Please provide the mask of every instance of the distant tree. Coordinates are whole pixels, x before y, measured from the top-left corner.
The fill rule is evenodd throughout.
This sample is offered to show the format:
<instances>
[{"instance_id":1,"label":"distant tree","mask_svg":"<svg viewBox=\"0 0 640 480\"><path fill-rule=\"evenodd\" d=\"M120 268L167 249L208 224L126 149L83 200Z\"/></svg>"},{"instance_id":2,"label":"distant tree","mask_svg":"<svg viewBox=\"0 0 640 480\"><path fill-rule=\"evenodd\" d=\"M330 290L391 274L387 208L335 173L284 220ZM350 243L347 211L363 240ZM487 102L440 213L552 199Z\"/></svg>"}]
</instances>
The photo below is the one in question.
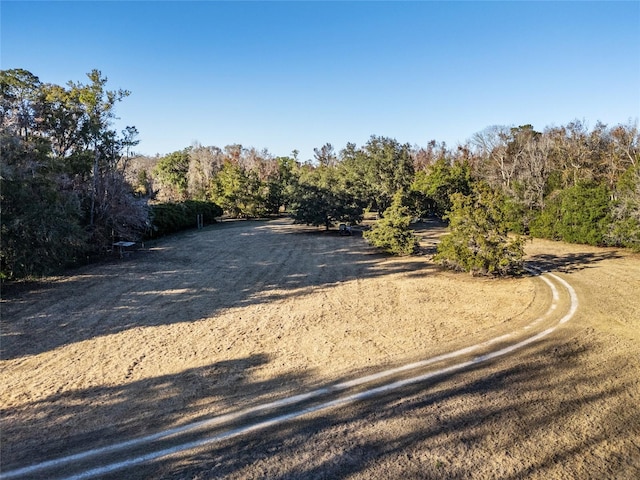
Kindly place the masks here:
<instances>
[{"instance_id":1,"label":"distant tree","mask_svg":"<svg viewBox=\"0 0 640 480\"><path fill-rule=\"evenodd\" d=\"M314 154L315 160L320 167L335 167L338 162L338 158L335 152L333 146L329 143L327 143L320 148L314 148Z\"/></svg>"},{"instance_id":2,"label":"distant tree","mask_svg":"<svg viewBox=\"0 0 640 480\"><path fill-rule=\"evenodd\" d=\"M356 199L344 192L334 191L328 188L315 185L303 184L298 186L295 196L295 200L292 204L293 216L295 223L301 223L316 226L324 226L327 231L335 222L359 223L362 219L362 215L363 209L358 203Z\"/></svg>"},{"instance_id":3,"label":"distant tree","mask_svg":"<svg viewBox=\"0 0 640 480\"><path fill-rule=\"evenodd\" d=\"M466 196L470 193L472 184L471 171L469 164L465 161L461 162L455 162L452 166L446 159L441 158L423 170L416 173L411 189L413 191L422 193L428 201L432 213L440 217L444 216L446 212L450 210L452 205L450 197L453 193L461 193Z\"/></svg>"},{"instance_id":4,"label":"distant tree","mask_svg":"<svg viewBox=\"0 0 640 480\"><path fill-rule=\"evenodd\" d=\"M571 243L583 243L593 245L604 245L604 240L610 221L609 213L610 207L610 195L605 185L597 185L580 183L564 191L562 195L561 215L559 219L559 232L562 240Z\"/></svg>"},{"instance_id":5,"label":"distant tree","mask_svg":"<svg viewBox=\"0 0 640 480\"><path fill-rule=\"evenodd\" d=\"M12 69L8 70L0 70L0 122L5 133L27 140L32 132L37 129L36 118L42 111L42 85L38 77L23 69Z\"/></svg>"},{"instance_id":6,"label":"distant tree","mask_svg":"<svg viewBox=\"0 0 640 480\"><path fill-rule=\"evenodd\" d=\"M394 139L383 137L372 136L363 148L365 163L365 177L373 189L375 206L381 212L387 209L390 205L396 192L407 192L413 179L414 171L410 145L406 144L402 145Z\"/></svg>"},{"instance_id":7,"label":"distant tree","mask_svg":"<svg viewBox=\"0 0 640 480\"><path fill-rule=\"evenodd\" d=\"M605 236L605 240L607 244L631 248L636 251L640 251L640 163L636 165L629 167L625 173L618 180L616 198L612 205L612 222L609 228L609 232Z\"/></svg>"},{"instance_id":8,"label":"distant tree","mask_svg":"<svg viewBox=\"0 0 640 480\"><path fill-rule=\"evenodd\" d=\"M606 186L592 183L580 183L569 188L557 192L547 200L544 208L531 223L531 234L538 237L560 240L571 243L578 243L594 245L604 245L606 236L611 224L610 212L611 208L610 194Z\"/></svg>"},{"instance_id":9,"label":"distant tree","mask_svg":"<svg viewBox=\"0 0 640 480\"><path fill-rule=\"evenodd\" d=\"M409 255L416 252L419 242L412 229L410 227L411 217L408 207L404 206L402 192L398 192L394 196L392 204L384 213L383 217L376 222L371 229L363 233L364 238L374 246L380 248L393 255Z\"/></svg>"},{"instance_id":10,"label":"distant tree","mask_svg":"<svg viewBox=\"0 0 640 480\"><path fill-rule=\"evenodd\" d=\"M224 153L219 147L205 147L197 143L189 149L189 163L187 175L188 193L189 198L195 200L207 200L213 179L224 163Z\"/></svg>"},{"instance_id":11,"label":"distant tree","mask_svg":"<svg viewBox=\"0 0 640 480\"><path fill-rule=\"evenodd\" d=\"M291 205L294 221L300 223L316 226L324 225L327 230L336 222L358 223L362 220L363 210L361 202L349 192L343 189L337 180L335 170L328 167L320 167L309 171L302 175L295 189Z\"/></svg>"},{"instance_id":12,"label":"distant tree","mask_svg":"<svg viewBox=\"0 0 640 480\"><path fill-rule=\"evenodd\" d=\"M446 218L450 221L450 232L438 245L434 260L445 267L479 274L505 275L520 272L523 266L523 241L520 237L513 239L509 239L507 224L503 208L504 198L499 191L483 183L478 183L470 195L456 193L451 196L453 205Z\"/></svg>"},{"instance_id":13,"label":"distant tree","mask_svg":"<svg viewBox=\"0 0 640 480\"><path fill-rule=\"evenodd\" d=\"M266 178L266 208L269 213L277 214L282 206L286 210L292 200L298 176L296 161L292 158L288 157L278 157L275 159L276 167L272 173Z\"/></svg>"},{"instance_id":14,"label":"distant tree","mask_svg":"<svg viewBox=\"0 0 640 480\"><path fill-rule=\"evenodd\" d=\"M154 176L165 189L165 199L177 201L183 200L187 198L188 180L187 176L189 169L190 157L187 149L181 151L177 151L163 157L159 160L153 172Z\"/></svg>"},{"instance_id":15,"label":"distant tree","mask_svg":"<svg viewBox=\"0 0 640 480\"><path fill-rule=\"evenodd\" d=\"M138 138L139 133L136 127L132 126L127 126L122 132L122 137L121 144L124 151L124 155L122 161L122 165L121 169L123 173L126 171L130 158L136 154L132 150L132 148L138 145L140 141Z\"/></svg>"},{"instance_id":16,"label":"distant tree","mask_svg":"<svg viewBox=\"0 0 640 480\"><path fill-rule=\"evenodd\" d=\"M257 172L253 170L247 171L238 164L226 160L221 169L212 180L209 198L214 202L222 207L225 213L235 218L243 217L247 218L261 216L267 213L266 203L267 187L259 178Z\"/></svg>"},{"instance_id":17,"label":"distant tree","mask_svg":"<svg viewBox=\"0 0 640 480\"><path fill-rule=\"evenodd\" d=\"M476 148L480 156L485 159L482 166L481 173L482 178L492 186L500 186L509 190L511 181L518 167L517 160L509 155L508 148L511 132L509 128L505 126L496 125L487 128L473 135L472 143Z\"/></svg>"},{"instance_id":18,"label":"distant tree","mask_svg":"<svg viewBox=\"0 0 640 480\"><path fill-rule=\"evenodd\" d=\"M562 240L559 226L562 215L562 190L557 190L547 197L544 208L536 214L529 224L530 234L534 237L541 238L545 238L553 240Z\"/></svg>"},{"instance_id":19,"label":"distant tree","mask_svg":"<svg viewBox=\"0 0 640 480\"><path fill-rule=\"evenodd\" d=\"M339 166L340 176L339 180L343 186L363 201L369 208L383 212L391 204L393 196L399 190L405 192L409 190L414 174L412 150L409 144L402 145L394 139L376 136L372 136L364 146L358 150L354 144L349 143L341 153L342 160Z\"/></svg>"}]
</instances>

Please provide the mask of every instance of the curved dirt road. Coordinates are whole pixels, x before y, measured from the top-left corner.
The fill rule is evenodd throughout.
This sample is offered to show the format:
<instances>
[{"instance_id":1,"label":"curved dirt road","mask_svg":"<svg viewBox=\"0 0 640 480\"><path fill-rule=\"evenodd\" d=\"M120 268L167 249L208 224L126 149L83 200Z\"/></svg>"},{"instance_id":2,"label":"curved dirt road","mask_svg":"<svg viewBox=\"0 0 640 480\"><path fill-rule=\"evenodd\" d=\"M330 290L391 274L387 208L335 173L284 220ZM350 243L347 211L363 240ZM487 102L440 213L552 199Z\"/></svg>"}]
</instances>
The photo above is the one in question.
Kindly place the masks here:
<instances>
[{"instance_id":1,"label":"curved dirt road","mask_svg":"<svg viewBox=\"0 0 640 480\"><path fill-rule=\"evenodd\" d=\"M10 387L3 395L3 431L12 443L2 442L3 471L206 419L351 379L479 343L526 326L543 316L552 299L547 286L532 278L508 281L480 280L436 271L427 256L393 260L376 255L358 238L343 238L277 222L259 224L241 223L218 226L159 242L130 260L88 268L71 277L13 294L3 300L3 381ZM564 476L634 478L638 471L638 350L640 271L638 257L607 250L534 242L529 248L532 264L560 272L576 289L580 305L574 319L546 337L506 357L498 357L388 392L369 400L315 413L258 433L221 441L213 448L179 454L128 470L127 477L200 478L361 478L406 476L424 478L549 478ZM425 230L423 244L428 247L437 231ZM568 299L559 299L557 312L567 311Z\"/></svg>"}]
</instances>

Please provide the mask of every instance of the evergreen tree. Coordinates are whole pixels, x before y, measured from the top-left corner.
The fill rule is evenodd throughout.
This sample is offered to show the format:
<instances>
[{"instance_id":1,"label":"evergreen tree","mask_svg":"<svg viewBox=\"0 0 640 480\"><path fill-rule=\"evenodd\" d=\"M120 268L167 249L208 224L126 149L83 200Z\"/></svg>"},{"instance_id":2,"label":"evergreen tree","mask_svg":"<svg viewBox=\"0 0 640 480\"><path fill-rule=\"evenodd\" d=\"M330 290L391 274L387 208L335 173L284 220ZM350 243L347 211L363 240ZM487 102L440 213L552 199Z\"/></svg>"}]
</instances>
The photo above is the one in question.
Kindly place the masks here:
<instances>
[{"instance_id":1,"label":"evergreen tree","mask_svg":"<svg viewBox=\"0 0 640 480\"><path fill-rule=\"evenodd\" d=\"M504 208L504 200L500 192L483 183L478 183L469 196L456 193L451 196L453 207L446 217L450 223L450 234L444 237L438 246L435 261L445 267L477 274L488 274L505 275L521 272L523 265L523 239L518 237L513 240L509 238Z\"/></svg>"},{"instance_id":2,"label":"evergreen tree","mask_svg":"<svg viewBox=\"0 0 640 480\"><path fill-rule=\"evenodd\" d=\"M397 192L394 196L391 206L385 211L383 216L370 230L363 233L364 238L373 245L393 255L409 255L413 253L418 249L419 241L410 227L411 217L408 207L404 206L402 202L403 198L401 192Z\"/></svg>"},{"instance_id":3,"label":"evergreen tree","mask_svg":"<svg viewBox=\"0 0 640 480\"><path fill-rule=\"evenodd\" d=\"M300 223L316 226L324 225L327 230L336 222L357 223L362 220L363 209L361 201L342 187L335 174L335 169L330 167L321 167L309 171L302 175L295 189L291 205L294 221Z\"/></svg>"}]
</instances>

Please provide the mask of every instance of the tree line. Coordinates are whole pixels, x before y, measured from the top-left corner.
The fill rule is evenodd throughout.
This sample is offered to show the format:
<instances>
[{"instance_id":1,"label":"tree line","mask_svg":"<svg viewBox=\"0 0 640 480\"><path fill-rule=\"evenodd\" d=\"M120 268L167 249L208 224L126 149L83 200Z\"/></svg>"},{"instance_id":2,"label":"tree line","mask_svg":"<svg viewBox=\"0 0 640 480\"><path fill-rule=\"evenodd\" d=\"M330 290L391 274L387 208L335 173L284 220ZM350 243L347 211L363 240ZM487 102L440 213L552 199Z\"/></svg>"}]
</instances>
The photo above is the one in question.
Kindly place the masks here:
<instances>
[{"instance_id":1,"label":"tree line","mask_svg":"<svg viewBox=\"0 0 640 480\"><path fill-rule=\"evenodd\" d=\"M0 254L3 279L47 273L90 256L103 254L116 239L133 239L169 231L157 225L173 211L159 205L193 202L179 211L191 212L195 201L218 206L227 216L249 218L288 212L296 222L329 228L336 223L358 224L367 210L378 212L382 220L366 236L370 242L396 254L410 254L418 245L409 228L409 218L434 215L449 221L453 235L439 247L438 258L442 264L470 271L506 272L521 259L521 241L510 237L512 233L594 245L620 246L640 250L640 135L634 122L610 127L598 122L592 129L579 121L538 131L531 126L491 126L454 148L433 140L423 147L400 143L391 137L373 136L362 146L350 143L338 151L328 143L314 150L314 159L300 161L297 150L286 156L272 156L268 151L231 144L222 148L197 144L164 156L148 157L133 154L139 135L134 126L117 133L112 125L116 104L128 96L128 90L106 90L107 79L97 69L88 74L88 83L70 82L65 86L46 84L24 69L0 71L0 139L2 151L2 250Z\"/></svg>"},{"instance_id":2,"label":"tree line","mask_svg":"<svg viewBox=\"0 0 640 480\"><path fill-rule=\"evenodd\" d=\"M634 123L609 126L599 123L590 130L583 122L575 121L566 125L537 131L530 125L514 127L494 126L477 133L465 144L452 149L434 140L424 147L401 144L392 138L373 136L361 148L351 143L337 153L330 143L316 149L313 161L299 162L295 151L290 157L272 157L266 152L234 145L223 148L194 146L158 159L151 169L149 162L137 178L145 180L137 187L148 193L148 179L153 178L159 195L174 199L192 198L210 200L222 206L227 214L239 217L249 217L275 213L284 205L299 222L328 227L337 222L359 222L366 209L384 213L392 204L394 196L400 191L407 215L418 217L433 215L443 218L451 214L456 194L471 197L479 188L490 189L500 207L501 217L510 232L544 238L595 245L640 248L640 135Z\"/></svg>"}]
</instances>

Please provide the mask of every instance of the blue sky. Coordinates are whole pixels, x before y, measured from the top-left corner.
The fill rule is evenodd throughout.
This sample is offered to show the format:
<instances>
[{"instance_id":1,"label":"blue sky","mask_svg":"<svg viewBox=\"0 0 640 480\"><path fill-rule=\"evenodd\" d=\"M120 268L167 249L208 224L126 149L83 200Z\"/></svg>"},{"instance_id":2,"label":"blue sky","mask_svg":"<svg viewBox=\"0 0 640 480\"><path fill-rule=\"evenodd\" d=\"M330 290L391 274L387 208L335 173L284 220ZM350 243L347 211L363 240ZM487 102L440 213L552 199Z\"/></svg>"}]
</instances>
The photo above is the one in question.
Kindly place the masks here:
<instances>
[{"instance_id":1,"label":"blue sky","mask_svg":"<svg viewBox=\"0 0 640 480\"><path fill-rule=\"evenodd\" d=\"M302 160L313 158L313 148L331 142L338 151L350 141L360 146L375 134L422 146L433 139L455 146L488 126L532 124L538 129L581 119L591 127L599 120L612 125L640 118L640 2L212 2L124 2L16 2L3 0L0 5L1 25L0 68L26 68L45 82L86 81L86 73L97 67L109 80L108 89L129 89L132 94L117 106L118 128L134 124L140 132L139 151L149 155L170 153L197 142L221 147L234 143L267 150L274 155L287 155L297 148Z\"/></svg>"}]
</instances>

